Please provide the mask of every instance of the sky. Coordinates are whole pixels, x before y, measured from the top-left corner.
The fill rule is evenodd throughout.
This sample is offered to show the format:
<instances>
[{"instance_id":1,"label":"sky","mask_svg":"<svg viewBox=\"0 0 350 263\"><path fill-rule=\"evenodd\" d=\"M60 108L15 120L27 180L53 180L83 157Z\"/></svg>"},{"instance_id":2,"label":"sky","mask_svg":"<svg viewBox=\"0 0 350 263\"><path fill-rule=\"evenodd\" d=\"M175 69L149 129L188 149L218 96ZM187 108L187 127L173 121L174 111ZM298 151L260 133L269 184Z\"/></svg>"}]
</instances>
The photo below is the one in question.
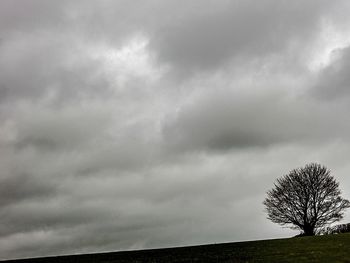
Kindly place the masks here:
<instances>
[{"instance_id":1,"label":"sky","mask_svg":"<svg viewBox=\"0 0 350 263\"><path fill-rule=\"evenodd\" d=\"M340 185L343 197L350 199L350 22L350 2L345 0L328 1L324 0L295 1L279 0L196 0L186 1L164 0L133 1L127 0L59 0L0 0L0 259L138 249L289 237L300 233L279 226L267 220L262 202L277 179L291 170L311 162L317 162L328 167ZM350 210L341 222L350 222Z\"/></svg>"}]
</instances>

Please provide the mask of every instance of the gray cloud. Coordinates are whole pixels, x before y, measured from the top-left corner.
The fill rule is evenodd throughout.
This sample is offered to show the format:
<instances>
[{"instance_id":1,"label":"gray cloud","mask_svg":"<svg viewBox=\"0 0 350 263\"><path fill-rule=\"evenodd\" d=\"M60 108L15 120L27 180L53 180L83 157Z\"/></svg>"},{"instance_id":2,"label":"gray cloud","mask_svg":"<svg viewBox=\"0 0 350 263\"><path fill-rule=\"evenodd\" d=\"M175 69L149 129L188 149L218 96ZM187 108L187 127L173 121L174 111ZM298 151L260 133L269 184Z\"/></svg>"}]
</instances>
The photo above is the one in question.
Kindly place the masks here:
<instances>
[{"instance_id":1,"label":"gray cloud","mask_svg":"<svg viewBox=\"0 0 350 263\"><path fill-rule=\"evenodd\" d=\"M341 122L333 118L342 110L331 105L324 106L316 104L306 96L292 98L279 94L249 94L230 92L226 90L221 95L221 91L210 92L201 98L180 110L172 120L168 122L164 129L164 136L170 147L185 150L228 150L234 148L273 146L275 144L302 141L309 142L333 140L337 138L349 139L347 135L350 128L346 122Z\"/></svg>"},{"instance_id":2,"label":"gray cloud","mask_svg":"<svg viewBox=\"0 0 350 263\"><path fill-rule=\"evenodd\" d=\"M350 56L349 47L333 50L333 61L325 68L320 72L316 82L315 86L312 91L315 96L316 97L324 99L332 99L348 97L349 89L349 81L350 79L349 74L350 70L349 57Z\"/></svg>"},{"instance_id":3,"label":"gray cloud","mask_svg":"<svg viewBox=\"0 0 350 263\"><path fill-rule=\"evenodd\" d=\"M1 4L2 7L0 12L0 16L2 37L6 40L6 37L14 33L30 31L41 29L49 30L65 21L64 10L66 9L67 1L62 1L61 4L56 3L53 1L48 2L39 0L29 0L24 3L16 0L14 1L4 0Z\"/></svg>"},{"instance_id":4,"label":"gray cloud","mask_svg":"<svg viewBox=\"0 0 350 263\"><path fill-rule=\"evenodd\" d=\"M0 251L2 259L8 258L182 245L292 236L294 232L279 228L266 220L261 202L276 178L294 168L315 160L328 165L339 180L347 198L348 180L349 130L347 88L347 39L329 41L326 33L332 32L336 35L349 29L347 21L348 5L342 1L329 2L251 1L218 2L214 1L194 1L183 3L156 0L139 3L128 1L31 1L0 1ZM329 56L330 50L337 50L324 67L317 66Z\"/></svg>"},{"instance_id":5,"label":"gray cloud","mask_svg":"<svg viewBox=\"0 0 350 263\"><path fill-rule=\"evenodd\" d=\"M278 53L290 46L292 42L304 42L318 34L321 15L328 4L322 1L304 3L296 2L291 3L271 1L263 1L258 3L251 1L234 1L229 3L217 4L213 9L212 2L204 7L204 11L198 11L185 18L181 16L172 24L162 27L158 37L152 43L159 54L160 59L173 64L181 70L186 71L201 69L213 69L233 58L238 59L240 64L244 63L247 57L256 59Z\"/></svg>"},{"instance_id":6,"label":"gray cloud","mask_svg":"<svg viewBox=\"0 0 350 263\"><path fill-rule=\"evenodd\" d=\"M8 99L14 100L23 98L33 100L53 97L57 102L83 96L93 96L98 94L102 97L108 90L108 81L100 77L102 73L103 65L96 59L89 57L89 54L81 52L79 44L74 37L53 34L46 32L42 34L38 33L27 34L15 36L3 44L0 50L0 59L1 79L0 84L1 100Z\"/></svg>"},{"instance_id":7,"label":"gray cloud","mask_svg":"<svg viewBox=\"0 0 350 263\"><path fill-rule=\"evenodd\" d=\"M107 114L99 109L87 109L83 107L79 109L75 107L71 108L66 107L64 110L51 110L47 109L45 112L41 112L42 109L37 109L31 107L32 112L24 112L20 118L18 118L16 148L24 148L30 146L41 149L54 151L61 148L75 148L80 145L90 143L97 137L104 133L108 126L111 117Z\"/></svg>"},{"instance_id":8,"label":"gray cloud","mask_svg":"<svg viewBox=\"0 0 350 263\"><path fill-rule=\"evenodd\" d=\"M1 178L0 188L1 190L1 201L0 205L2 209L9 205L13 202L20 202L24 200L37 199L44 199L50 195L54 195L55 191L55 187L48 182L41 181L30 175L16 175L12 173L6 177Z\"/></svg>"}]
</instances>

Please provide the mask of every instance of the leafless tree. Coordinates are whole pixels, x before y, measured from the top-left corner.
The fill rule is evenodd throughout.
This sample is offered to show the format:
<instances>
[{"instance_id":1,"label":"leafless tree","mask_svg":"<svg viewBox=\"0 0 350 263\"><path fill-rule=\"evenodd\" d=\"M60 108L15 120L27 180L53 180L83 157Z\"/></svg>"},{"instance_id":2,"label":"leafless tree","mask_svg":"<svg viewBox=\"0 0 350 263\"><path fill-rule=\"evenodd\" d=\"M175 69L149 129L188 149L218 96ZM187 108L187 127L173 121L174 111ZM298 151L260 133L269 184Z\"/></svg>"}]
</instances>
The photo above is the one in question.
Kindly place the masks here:
<instances>
[{"instance_id":1,"label":"leafless tree","mask_svg":"<svg viewBox=\"0 0 350 263\"><path fill-rule=\"evenodd\" d=\"M340 196L339 184L330 173L329 169L316 163L312 163L300 168L294 169L288 174L278 179L274 185L273 189L267 192L267 198L263 201L268 215L268 219L275 223L295 229L299 229L303 231L303 235L315 235L322 227L335 222L343 218L343 211L350 206L350 202Z\"/></svg>"}]
</instances>

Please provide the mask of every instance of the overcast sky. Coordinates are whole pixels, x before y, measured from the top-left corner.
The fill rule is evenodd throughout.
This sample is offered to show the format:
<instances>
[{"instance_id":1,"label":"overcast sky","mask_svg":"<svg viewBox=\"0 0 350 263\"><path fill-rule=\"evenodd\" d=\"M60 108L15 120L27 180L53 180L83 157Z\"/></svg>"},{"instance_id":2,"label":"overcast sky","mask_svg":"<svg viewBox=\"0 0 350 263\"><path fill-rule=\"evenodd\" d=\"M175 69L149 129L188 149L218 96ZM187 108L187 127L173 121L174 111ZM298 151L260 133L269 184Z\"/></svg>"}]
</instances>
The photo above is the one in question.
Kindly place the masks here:
<instances>
[{"instance_id":1,"label":"overcast sky","mask_svg":"<svg viewBox=\"0 0 350 263\"><path fill-rule=\"evenodd\" d=\"M266 191L273 187L275 179L309 162L318 162L328 167L339 182L345 198L350 199L350 2L345 0L326 1L282 0L202 0L96 1L0 0L0 259L78 253L124 250L286 237L298 234L268 221L262 204ZM350 210L343 221L350 222Z\"/></svg>"}]
</instances>

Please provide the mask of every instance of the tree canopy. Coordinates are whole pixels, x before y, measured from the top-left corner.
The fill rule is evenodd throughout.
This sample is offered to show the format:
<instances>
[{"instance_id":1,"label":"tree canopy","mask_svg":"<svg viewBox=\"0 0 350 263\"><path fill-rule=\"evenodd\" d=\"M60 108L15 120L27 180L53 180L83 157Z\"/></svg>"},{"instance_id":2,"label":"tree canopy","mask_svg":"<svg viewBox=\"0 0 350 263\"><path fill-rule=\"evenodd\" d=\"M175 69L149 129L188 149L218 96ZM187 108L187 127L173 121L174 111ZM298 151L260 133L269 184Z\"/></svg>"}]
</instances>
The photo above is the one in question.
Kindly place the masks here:
<instances>
[{"instance_id":1,"label":"tree canopy","mask_svg":"<svg viewBox=\"0 0 350 263\"><path fill-rule=\"evenodd\" d=\"M268 191L264 204L268 215L268 219L275 223L295 229L299 229L303 231L303 235L314 235L322 228L343 218L343 213L345 209L350 207L350 202L340 196L341 192L339 188L339 184L331 174L329 169L317 163L311 163L303 167L295 169L277 180L274 185L273 189Z\"/></svg>"}]
</instances>

